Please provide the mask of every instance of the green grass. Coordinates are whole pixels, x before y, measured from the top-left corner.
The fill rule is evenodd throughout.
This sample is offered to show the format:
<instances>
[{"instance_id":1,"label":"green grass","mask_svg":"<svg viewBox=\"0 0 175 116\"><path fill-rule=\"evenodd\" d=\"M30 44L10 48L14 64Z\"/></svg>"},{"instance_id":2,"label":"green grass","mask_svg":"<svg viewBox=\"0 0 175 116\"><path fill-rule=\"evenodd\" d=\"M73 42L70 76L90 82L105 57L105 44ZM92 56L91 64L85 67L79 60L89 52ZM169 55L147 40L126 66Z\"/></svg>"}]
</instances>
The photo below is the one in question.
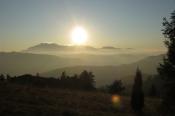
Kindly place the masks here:
<instances>
[{"instance_id":1,"label":"green grass","mask_svg":"<svg viewBox=\"0 0 175 116\"><path fill-rule=\"evenodd\" d=\"M65 90L61 89L45 88L39 88L23 86L16 85L2 84L0 86L0 116L134 116L134 112L132 110L130 106L130 98L126 96L120 96L120 100L115 106L112 102L111 99L112 95L106 93L96 92L89 92ZM160 103L160 99L156 99L146 98L145 103L144 114L150 116L156 116L158 111L157 108L159 107Z\"/></svg>"}]
</instances>

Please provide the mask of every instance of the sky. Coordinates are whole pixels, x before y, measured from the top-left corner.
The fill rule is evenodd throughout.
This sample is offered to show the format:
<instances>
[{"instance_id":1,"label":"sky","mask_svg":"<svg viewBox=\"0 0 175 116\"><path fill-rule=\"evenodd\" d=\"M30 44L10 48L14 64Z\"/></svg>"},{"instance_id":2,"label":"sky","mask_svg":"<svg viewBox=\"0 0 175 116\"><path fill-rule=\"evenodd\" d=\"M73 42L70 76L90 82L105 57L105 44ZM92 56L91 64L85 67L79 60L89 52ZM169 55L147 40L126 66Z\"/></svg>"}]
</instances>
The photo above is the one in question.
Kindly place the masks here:
<instances>
[{"instance_id":1,"label":"sky","mask_svg":"<svg viewBox=\"0 0 175 116\"><path fill-rule=\"evenodd\" d=\"M175 0L0 0L0 51L19 51L27 48L34 45L45 42L51 42L59 44L68 45L72 45L70 37L71 30L76 26L81 26L87 31L88 35L88 40L86 44L92 46L96 47L107 46L113 46L119 48L129 48L149 50L161 50L165 49L163 43L163 36L161 31L162 27L162 21L163 17L169 17L171 12L175 9Z\"/></svg>"}]
</instances>

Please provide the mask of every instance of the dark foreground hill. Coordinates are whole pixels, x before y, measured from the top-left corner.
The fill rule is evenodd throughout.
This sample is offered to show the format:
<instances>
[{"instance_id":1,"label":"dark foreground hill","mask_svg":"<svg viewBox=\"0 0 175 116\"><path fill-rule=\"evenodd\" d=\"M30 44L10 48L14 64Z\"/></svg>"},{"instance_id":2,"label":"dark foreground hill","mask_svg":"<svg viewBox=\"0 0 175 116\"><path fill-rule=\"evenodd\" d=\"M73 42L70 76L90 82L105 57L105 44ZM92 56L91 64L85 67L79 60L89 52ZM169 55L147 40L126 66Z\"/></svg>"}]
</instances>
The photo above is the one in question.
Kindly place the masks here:
<instances>
[{"instance_id":1,"label":"dark foreground hill","mask_svg":"<svg viewBox=\"0 0 175 116\"><path fill-rule=\"evenodd\" d=\"M3 116L135 116L133 112L130 107L130 98L128 97L121 96L111 97L113 96L112 95L95 91L91 92L78 91L74 91L63 89L56 89L45 87L47 88L38 88L30 86L10 84L6 83L0 83L0 115ZM159 99L153 99L147 98L145 102L144 114L146 114L143 116L157 116L156 112L157 113L158 113L157 108L159 107L160 101ZM116 102L111 102L113 97L113 100Z\"/></svg>"}]
</instances>

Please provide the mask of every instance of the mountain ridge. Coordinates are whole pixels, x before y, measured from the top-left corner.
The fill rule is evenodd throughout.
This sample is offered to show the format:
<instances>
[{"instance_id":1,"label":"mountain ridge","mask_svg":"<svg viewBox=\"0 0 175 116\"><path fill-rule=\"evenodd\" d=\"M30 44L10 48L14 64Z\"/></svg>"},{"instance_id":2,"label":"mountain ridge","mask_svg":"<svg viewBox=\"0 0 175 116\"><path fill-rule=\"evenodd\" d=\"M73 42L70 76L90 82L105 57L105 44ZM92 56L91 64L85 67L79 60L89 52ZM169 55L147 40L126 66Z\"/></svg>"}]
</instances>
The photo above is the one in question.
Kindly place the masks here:
<instances>
[{"instance_id":1,"label":"mountain ridge","mask_svg":"<svg viewBox=\"0 0 175 116\"><path fill-rule=\"evenodd\" d=\"M63 52L61 51L68 52L76 52L81 51L92 52L99 51L103 52L112 51L124 50L124 48L117 48L113 46L103 46L99 48L94 47L92 46L84 45L80 46L74 45L64 45L53 43L39 43L39 44L32 46L22 51L23 52L30 52L28 53L37 52ZM125 49L128 50L128 48ZM131 50L130 48L129 50Z\"/></svg>"},{"instance_id":2,"label":"mountain ridge","mask_svg":"<svg viewBox=\"0 0 175 116\"><path fill-rule=\"evenodd\" d=\"M84 70L92 71L96 77L95 77L98 86L105 85L110 83L114 80L117 79L121 79L125 81L131 81L133 78L137 67L139 67L142 71L144 75L156 75L157 73L157 66L161 63L164 56L165 55L160 55L156 56L151 56L138 61L130 64L125 64L117 66L79 66L67 67L55 69L51 71L45 72L41 75L48 76L58 77L60 72L61 75L61 72L66 71L69 75L78 74L79 74Z\"/></svg>"}]
</instances>

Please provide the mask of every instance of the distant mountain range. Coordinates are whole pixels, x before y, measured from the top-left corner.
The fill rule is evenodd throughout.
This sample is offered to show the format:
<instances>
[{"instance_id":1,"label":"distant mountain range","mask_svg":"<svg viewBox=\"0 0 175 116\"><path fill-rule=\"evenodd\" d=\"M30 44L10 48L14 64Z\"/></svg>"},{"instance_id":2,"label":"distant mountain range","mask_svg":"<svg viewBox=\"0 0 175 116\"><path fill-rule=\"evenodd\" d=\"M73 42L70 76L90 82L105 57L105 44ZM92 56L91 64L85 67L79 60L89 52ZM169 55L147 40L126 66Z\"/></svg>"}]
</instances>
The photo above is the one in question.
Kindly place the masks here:
<instances>
[{"instance_id":1,"label":"distant mountain range","mask_svg":"<svg viewBox=\"0 0 175 116\"><path fill-rule=\"evenodd\" d=\"M40 54L55 55L60 57L60 56L64 58L79 59L79 63L78 61L77 65L117 65L126 64L137 61L145 57L145 55L141 54L137 54L130 52L125 52L128 51L132 51L131 48L127 48L124 50L120 48L116 48L111 46L105 46L101 48L97 48L90 46L70 46L60 45L53 43L40 43L40 44L30 47L27 49L22 51L22 53L29 53Z\"/></svg>"},{"instance_id":2,"label":"distant mountain range","mask_svg":"<svg viewBox=\"0 0 175 116\"><path fill-rule=\"evenodd\" d=\"M77 64L80 60L77 59L65 58L60 57L51 55L47 55L35 54L27 53L11 52L7 53L5 52L1 52L0 55L0 73L16 75L27 73L29 73L34 74L38 72L42 72L46 71L60 67L66 66L64 65L71 66Z\"/></svg>"},{"instance_id":3,"label":"distant mountain range","mask_svg":"<svg viewBox=\"0 0 175 116\"><path fill-rule=\"evenodd\" d=\"M88 52L92 53L96 52L94 53L100 52L98 53L103 52L112 52L116 51L115 52L119 50L123 50L121 48L117 48L112 46L105 46L100 48L96 48L91 46L76 46L70 45L72 46L64 45L59 45L55 43L41 43L39 44L38 44L34 46L30 47L25 50L23 50L23 52L34 53L56 53L54 52L61 53L81 53ZM132 50L127 48L126 48L126 50Z\"/></svg>"},{"instance_id":4,"label":"distant mountain range","mask_svg":"<svg viewBox=\"0 0 175 116\"><path fill-rule=\"evenodd\" d=\"M46 52L51 51L51 52L55 51L59 52L57 51L65 51L65 52L69 51L73 51L77 49L90 50L96 50L98 49L90 46L73 46L59 45L55 43L40 43L40 44L30 47L23 51L28 52Z\"/></svg>"},{"instance_id":5,"label":"distant mountain range","mask_svg":"<svg viewBox=\"0 0 175 116\"><path fill-rule=\"evenodd\" d=\"M153 75L157 74L157 68L162 61L164 55L160 55L156 56L151 56L143 59L134 63L117 66L76 66L70 67L60 68L43 73L42 75L47 76L49 76L58 77L61 72L65 71L68 73L66 74L72 75L76 73L76 74L78 73L79 74L84 70L92 71L94 73L97 84L97 86L108 84L112 82L113 80L117 79L121 79L125 81L126 82L132 82L135 74L136 68L139 67L142 71L144 75L144 76Z\"/></svg>"},{"instance_id":6,"label":"distant mountain range","mask_svg":"<svg viewBox=\"0 0 175 116\"><path fill-rule=\"evenodd\" d=\"M133 62L139 60L137 59L141 59L144 56L138 56L125 54L115 55L102 55L82 54L77 54L61 55L57 56L53 55L41 54L28 53L12 52L0 52L0 73L9 73L15 75L26 73L30 73L34 74L34 73L47 71L53 69L64 67L68 66L67 67L79 65L92 65L96 66L111 65L119 65Z\"/></svg>"},{"instance_id":7,"label":"distant mountain range","mask_svg":"<svg viewBox=\"0 0 175 116\"><path fill-rule=\"evenodd\" d=\"M115 79L120 79L128 81L133 79L133 76L135 73L136 68L138 67L142 70L145 75L149 75L156 74L156 70L158 65L162 61L163 55L153 56L147 57L141 60L136 60L136 56L132 55L125 54L121 55L95 55L79 54L75 56L58 56L42 54L23 53L15 52L11 52L7 53L5 52L1 52L0 55L0 73L14 75L19 75L28 73L33 74L39 73L44 76L50 76L57 77L59 76L61 72L66 71L67 73L73 75L71 74L79 73L84 70L92 71L95 75L95 78L97 82L97 85L103 85L109 83ZM121 62L123 63L118 63Z\"/></svg>"}]
</instances>

